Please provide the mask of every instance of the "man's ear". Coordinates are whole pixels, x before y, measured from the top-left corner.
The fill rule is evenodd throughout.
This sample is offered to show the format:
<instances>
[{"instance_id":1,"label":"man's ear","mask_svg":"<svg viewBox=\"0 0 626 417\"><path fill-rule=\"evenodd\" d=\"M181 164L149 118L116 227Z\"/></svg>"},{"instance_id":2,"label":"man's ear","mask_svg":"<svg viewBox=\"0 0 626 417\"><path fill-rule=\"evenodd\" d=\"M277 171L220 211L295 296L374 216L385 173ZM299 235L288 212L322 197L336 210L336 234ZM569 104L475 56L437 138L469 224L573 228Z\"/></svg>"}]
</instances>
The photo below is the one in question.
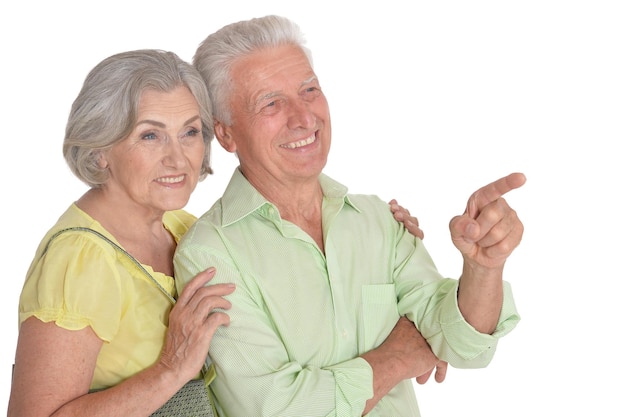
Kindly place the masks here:
<instances>
[{"instance_id":1,"label":"man's ear","mask_svg":"<svg viewBox=\"0 0 626 417\"><path fill-rule=\"evenodd\" d=\"M214 130L216 138L222 147L227 151L232 153L236 153L236 144L233 139L228 126L220 121L215 121L214 126Z\"/></svg>"}]
</instances>

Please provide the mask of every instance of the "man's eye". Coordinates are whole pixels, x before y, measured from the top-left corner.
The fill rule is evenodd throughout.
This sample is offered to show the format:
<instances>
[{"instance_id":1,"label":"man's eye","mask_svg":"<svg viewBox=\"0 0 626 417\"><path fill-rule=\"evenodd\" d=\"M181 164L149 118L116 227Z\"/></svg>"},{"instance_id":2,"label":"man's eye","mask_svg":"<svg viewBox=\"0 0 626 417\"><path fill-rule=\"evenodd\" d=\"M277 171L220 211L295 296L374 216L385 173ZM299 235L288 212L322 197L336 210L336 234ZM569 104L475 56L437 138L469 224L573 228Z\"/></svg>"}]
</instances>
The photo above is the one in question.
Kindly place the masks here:
<instances>
[{"instance_id":1,"label":"man's eye","mask_svg":"<svg viewBox=\"0 0 626 417\"><path fill-rule=\"evenodd\" d=\"M265 100L260 103L257 111L261 114L272 115L282 111L284 105L285 99L278 97L273 99L269 98Z\"/></svg>"},{"instance_id":2,"label":"man's eye","mask_svg":"<svg viewBox=\"0 0 626 417\"><path fill-rule=\"evenodd\" d=\"M302 95L305 99L310 100L314 99L320 96L321 95L321 91L318 87L314 86L313 87L309 87L304 90L303 89Z\"/></svg>"}]
</instances>

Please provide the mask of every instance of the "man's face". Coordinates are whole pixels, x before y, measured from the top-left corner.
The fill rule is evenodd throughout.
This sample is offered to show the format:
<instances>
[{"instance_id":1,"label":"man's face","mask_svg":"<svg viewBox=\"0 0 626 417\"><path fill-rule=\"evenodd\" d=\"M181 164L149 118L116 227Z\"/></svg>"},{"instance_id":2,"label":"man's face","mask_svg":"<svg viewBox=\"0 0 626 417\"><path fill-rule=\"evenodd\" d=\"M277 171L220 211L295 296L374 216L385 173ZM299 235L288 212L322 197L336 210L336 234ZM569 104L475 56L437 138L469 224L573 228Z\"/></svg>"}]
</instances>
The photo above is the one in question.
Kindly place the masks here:
<instances>
[{"instance_id":1,"label":"man's face","mask_svg":"<svg viewBox=\"0 0 626 417\"><path fill-rule=\"evenodd\" d=\"M299 47L286 45L257 51L238 60L233 67L232 74L234 81L231 102L232 126L217 123L216 130L217 138L225 149L238 155L242 171L248 180L259 190L280 185L298 184L318 177L326 163L331 141L330 115L327 101L306 56Z\"/></svg>"}]
</instances>

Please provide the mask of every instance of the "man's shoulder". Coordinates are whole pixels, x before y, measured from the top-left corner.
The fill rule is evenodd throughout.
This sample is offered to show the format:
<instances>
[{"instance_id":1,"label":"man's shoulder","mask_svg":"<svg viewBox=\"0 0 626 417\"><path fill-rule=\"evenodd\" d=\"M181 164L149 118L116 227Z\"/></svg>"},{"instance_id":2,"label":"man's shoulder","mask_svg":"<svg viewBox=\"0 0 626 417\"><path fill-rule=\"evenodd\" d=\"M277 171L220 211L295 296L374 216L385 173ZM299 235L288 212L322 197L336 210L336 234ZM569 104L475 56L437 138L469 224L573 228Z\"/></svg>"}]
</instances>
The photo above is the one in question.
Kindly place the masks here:
<instances>
[{"instance_id":1,"label":"man's shoulder","mask_svg":"<svg viewBox=\"0 0 626 417\"><path fill-rule=\"evenodd\" d=\"M181 240L178 246L184 246L193 242L200 243L211 239L212 236L216 235L216 230L222 227L222 210L218 200L211 208L200 216L189 228Z\"/></svg>"},{"instance_id":2,"label":"man's shoulder","mask_svg":"<svg viewBox=\"0 0 626 417\"><path fill-rule=\"evenodd\" d=\"M378 195L372 194L348 194L346 197L349 202L360 212L368 213L384 211L385 212L389 211L388 203L384 202Z\"/></svg>"},{"instance_id":3,"label":"man's shoulder","mask_svg":"<svg viewBox=\"0 0 626 417\"><path fill-rule=\"evenodd\" d=\"M207 224L221 225L222 215L223 210L222 207L222 199L218 199L209 210L200 215L198 219L193 226L198 227L198 225Z\"/></svg>"}]
</instances>

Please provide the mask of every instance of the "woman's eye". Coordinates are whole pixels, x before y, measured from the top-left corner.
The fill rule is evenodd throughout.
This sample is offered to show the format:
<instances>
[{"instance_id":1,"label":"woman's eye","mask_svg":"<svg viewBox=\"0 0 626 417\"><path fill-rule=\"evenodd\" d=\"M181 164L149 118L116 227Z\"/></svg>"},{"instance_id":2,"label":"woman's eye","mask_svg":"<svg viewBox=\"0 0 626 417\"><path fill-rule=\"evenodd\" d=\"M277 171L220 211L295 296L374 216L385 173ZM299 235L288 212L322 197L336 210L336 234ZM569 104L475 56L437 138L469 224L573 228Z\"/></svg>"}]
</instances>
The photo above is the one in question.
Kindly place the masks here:
<instances>
[{"instance_id":1,"label":"woman's eye","mask_svg":"<svg viewBox=\"0 0 626 417\"><path fill-rule=\"evenodd\" d=\"M197 129L195 128L191 128L186 134L186 136L190 137L194 137L196 136L201 132Z\"/></svg>"},{"instance_id":2,"label":"woman's eye","mask_svg":"<svg viewBox=\"0 0 626 417\"><path fill-rule=\"evenodd\" d=\"M141 136L142 139L149 140L153 140L157 139L157 135L155 133L151 132L152 133L147 133Z\"/></svg>"}]
</instances>

